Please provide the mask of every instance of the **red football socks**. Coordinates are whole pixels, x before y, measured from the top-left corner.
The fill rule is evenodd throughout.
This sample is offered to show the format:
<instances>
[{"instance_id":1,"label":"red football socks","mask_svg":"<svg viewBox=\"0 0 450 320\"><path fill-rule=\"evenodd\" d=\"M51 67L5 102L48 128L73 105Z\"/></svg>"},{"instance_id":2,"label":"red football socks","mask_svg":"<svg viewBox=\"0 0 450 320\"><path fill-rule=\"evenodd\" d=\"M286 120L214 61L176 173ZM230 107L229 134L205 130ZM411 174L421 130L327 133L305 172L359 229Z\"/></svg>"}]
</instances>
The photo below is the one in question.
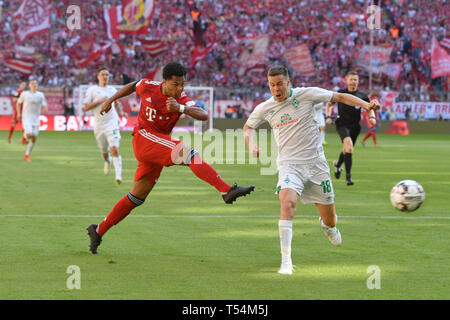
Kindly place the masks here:
<instances>
[{"instance_id":1,"label":"red football socks","mask_svg":"<svg viewBox=\"0 0 450 320\"><path fill-rule=\"evenodd\" d=\"M376 136L377 135L369 132L367 133L366 134L362 140L362 142L364 142L371 136L375 145L377 145Z\"/></svg>"},{"instance_id":2,"label":"red football socks","mask_svg":"<svg viewBox=\"0 0 450 320\"><path fill-rule=\"evenodd\" d=\"M13 126L11 126L9 131L8 140L11 140L12 138L13 133L15 129L15 127Z\"/></svg>"},{"instance_id":3,"label":"red football socks","mask_svg":"<svg viewBox=\"0 0 450 320\"><path fill-rule=\"evenodd\" d=\"M369 132L367 133L366 134L362 140L362 142L365 142L371 135L371 133Z\"/></svg>"},{"instance_id":4,"label":"red football socks","mask_svg":"<svg viewBox=\"0 0 450 320\"><path fill-rule=\"evenodd\" d=\"M194 174L199 178L217 189L220 193L227 193L231 188L231 186L222 180L220 176L209 164L205 162L201 159L200 155L196 155L190 162L189 167Z\"/></svg>"},{"instance_id":5,"label":"red football socks","mask_svg":"<svg viewBox=\"0 0 450 320\"><path fill-rule=\"evenodd\" d=\"M132 203L127 195L116 203L112 210L100 224L99 224L97 232L102 237L110 228L118 223L128 215L136 206L133 202Z\"/></svg>"},{"instance_id":6,"label":"red football socks","mask_svg":"<svg viewBox=\"0 0 450 320\"><path fill-rule=\"evenodd\" d=\"M377 145L376 136L375 134L372 134L372 138L375 145Z\"/></svg>"}]
</instances>

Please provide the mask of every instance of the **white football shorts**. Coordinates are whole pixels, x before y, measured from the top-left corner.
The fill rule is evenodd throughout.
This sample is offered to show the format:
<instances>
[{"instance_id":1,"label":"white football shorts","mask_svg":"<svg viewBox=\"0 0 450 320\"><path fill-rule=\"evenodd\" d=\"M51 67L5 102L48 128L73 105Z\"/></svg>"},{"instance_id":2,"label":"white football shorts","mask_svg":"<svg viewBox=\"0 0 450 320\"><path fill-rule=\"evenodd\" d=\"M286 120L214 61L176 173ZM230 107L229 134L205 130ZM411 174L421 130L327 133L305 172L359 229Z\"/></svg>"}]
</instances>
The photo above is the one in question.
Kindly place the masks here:
<instances>
[{"instance_id":1,"label":"white football shorts","mask_svg":"<svg viewBox=\"0 0 450 320\"><path fill-rule=\"evenodd\" d=\"M39 118L37 121L28 119L25 117L26 118L22 118L22 125L24 130L24 134L25 138L28 134L31 134L33 136L37 137L39 133Z\"/></svg>"},{"instance_id":2,"label":"white football shorts","mask_svg":"<svg viewBox=\"0 0 450 320\"><path fill-rule=\"evenodd\" d=\"M329 166L324 156L307 163L301 164L280 165L278 169L279 175L276 192L277 195L282 189L290 188L299 194L301 201L305 204L309 203L330 204L334 204L334 189L332 183Z\"/></svg>"},{"instance_id":3,"label":"white football shorts","mask_svg":"<svg viewBox=\"0 0 450 320\"><path fill-rule=\"evenodd\" d=\"M95 130L94 132L98 146L100 149L102 153L104 153L108 152L111 147L116 147L118 148L120 144L121 137L119 128L115 128L103 129L99 130Z\"/></svg>"}]
</instances>

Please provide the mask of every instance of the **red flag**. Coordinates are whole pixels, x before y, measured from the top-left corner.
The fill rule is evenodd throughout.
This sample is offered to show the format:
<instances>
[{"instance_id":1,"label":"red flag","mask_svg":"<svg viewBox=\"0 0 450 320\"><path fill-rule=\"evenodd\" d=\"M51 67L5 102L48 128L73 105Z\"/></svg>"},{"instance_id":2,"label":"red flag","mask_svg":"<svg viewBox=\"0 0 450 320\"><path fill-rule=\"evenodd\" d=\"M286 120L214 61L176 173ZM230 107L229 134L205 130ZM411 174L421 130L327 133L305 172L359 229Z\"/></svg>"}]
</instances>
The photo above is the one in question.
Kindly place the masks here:
<instances>
[{"instance_id":1,"label":"red flag","mask_svg":"<svg viewBox=\"0 0 450 320\"><path fill-rule=\"evenodd\" d=\"M168 48L167 44L162 41L156 40L140 40L142 44L143 49L145 49L152 57L156 57L157 56L163 52L168 50Z\"/></svg>"},{"instance_id":2,"label":"red flag","mask_svg":"<svg viewBox=\"0 0 450 320\"><path fill-rule=\"evenodd\" d=\"M445 49L441 47L434 36L432 40L431 53L431 79L437 78L442 76L446 76L450 75L450 58Z\"/></svg>"},{"instance_id":3,"label":"red flag","mask_svg":"<svg viewBox=\"0 0 450 320\"><path fill-rule=\"evenodd\" d=\"M122 9L120 5L115 7L109 8L104 7L104 18L106 25L106 30L109 38L112 39L118 39L120 35L120 30L116 27L120 24L119 23L120 18Z\"/></svg>"},{"instance_id":4,"label":"red flag","mask_svg":"<svg viewBox=\"0 0 450 320\"><path fill-rule=\"evenodd\" d=\"M211 44L205 48L194 47L193 52L191 58L191 64L194 65L200 61L204 60L209 54L212 49L214 45L214 43Z\"/></svg>"},{"instance_id":5,"label":"red flag","mask_svg":"<svg viewBox=\"0 0 450 320\"><path fill-rule=\"evenodd\" d=\"M450 38L445 38L443 39L442 39L440 43L441 45L442 46L448 48L446 49L450 49Z\"/></svg>"},{"instance_id":6,"label":"red flag","mask_svg":"<svg viewBox=\"0 0 450 320\"><path fill-rule=\"evenodd\" d=\"M32 73L34 65L33 61L28 59L23 59L14 58L10 59L6 59L4 60L4 64L11 69L26 76L30 75Z\"/></svg>"},{"instance_id":7,"label":"red flag","mask_svg":"<svg viewBox=\"0 0 450 320\"><path fill-rule=\"evenodd\" d=\"M161 81L163 80L162 75L162 67L158 67L158 68L153 69L146 73L144 77L144 78L149 79L155 81Z\"/></svg>"},{"instance_id":8,"label":"red flag","mask_svg":"<svg viewBox=\"0 0 450 320\"><path fill-rule=\"evenodd\" d=\"M294 71L299 73L303 76L313 76L315 73L315 68L311 57L309 48L305 43L300 45L296 46L286 50L283 56L288 60Z\"/></svg>"},{"instance_id":9,"label":"red flag","mask_svg":"<svg viewBox=\"0 0 450 320\"><path fill-rule=\"evenodd\" d=\"M371 54L370 53L370 46L364 45L358 54L357 65L368 70L372 69L372 72L377 73L383 72L385 69L385 64L389 62L391 53L393 48L393 44L382 44L384 45L373 46L372 55L372 61L370 61Z\"/></svg>"},{"instance_id":10,"label":"red flag","mask_svg":"<svg viewBox=\"0 0 450 320\"><path fill-rule=\"evenodd\" d=\"M104 9L104 20L105 18L107 32L110 39L116 39L120 37L120 34L131 34L135 35L142 34L146 34L149 26L149 22L154 12L155 2L154 0L123 0L121 5L114 7Z\"/></svg>"},{"instance_id":11,"label":"red flag","mask_svg":"<svg viewBox=\"0 0 450 320\"><path fill-rule=\"evenodd\" d=\"M68 53L70 57L71 58L78 62L87 59L90 53L94 51L99 47L96 43L96 39L95 38L91 38L87 36L80 36L82 37L78 37L73 41L67 44L70 49L69 49Z\"/></svg>"},{"instance_id":12,"label":"red flag","mask_svg":"<svg viewBox=\"0 0 450 320\"><path fill-rule=\"evenodd\" d=\"M240 67L238 71L238 75L241 76L248 72L257 72L264 71L265 65L265 58L268 46L270 39L268 35L263 35L261 36L248 38L243 41L245 41L244 50L241 54L239 58L240 62Z\"/></svg>"},{"instance_id":13,"label":"red flag","mask_svg":"<svg viewBox=\"0 0 450 320\"><path fill-rule=\"evenodd\" d=\"M191 10L195 5L195 1L193 0L186 0L186 4Z\"/></svg>"},{"instance_id":14,"label":"red flag","mask_svg":"<svg viewBox=\"0 0 450 320\"><path fill-rule=\"evenodd\" d=\"M19 42L23 42L26 39L35 35L47 32L50 27L50 16L51 6L48 0L23 0L22 4L12 18L16 19L18 24L17 35L19 39Z\"/></svg>"},{"instance_id":15,"label":"red flag","mask_svg":"<svg viewBox=\"0 0 450 320\"><path fill-rule=\"evenodd\" d=\"M401 72L402 66L402 64L400 63L389 63L384 65L384 70L383 72L388 76L395 79L399 78Z\"/></svg>"},{"instance_id":16,"label":"red flag","mask_svg":"<svg viewBox=\"0 0 450 320\"><path fill-rule=\"evenodd\" d=\"M110 42L108 42L108 43L99 47L97 47L94 51L90 52L87 58L86 59L78 60L77 63L78 67L83 68L90 64L92 62L98 60L101 55L105 54L108 48L111 47L112 43Z\"/></svg>"}]
</instances>

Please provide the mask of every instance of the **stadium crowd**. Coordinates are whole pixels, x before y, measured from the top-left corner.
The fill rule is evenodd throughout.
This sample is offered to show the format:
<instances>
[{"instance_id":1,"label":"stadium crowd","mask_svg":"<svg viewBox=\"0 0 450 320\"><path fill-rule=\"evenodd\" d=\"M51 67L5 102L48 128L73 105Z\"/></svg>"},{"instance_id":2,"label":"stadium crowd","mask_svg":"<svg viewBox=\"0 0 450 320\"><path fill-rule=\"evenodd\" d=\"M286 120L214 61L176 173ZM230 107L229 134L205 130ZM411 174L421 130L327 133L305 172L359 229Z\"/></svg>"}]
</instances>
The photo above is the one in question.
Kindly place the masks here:
<instances>
[{"instance_id":1,"label":"stadium crowd","mask_svg":"<svg viewBox=\"0 0 450 320\"><path fill-rule=\"evenodd\" d=\"M162 40L168 45L168 50L154 58L141 47L140 37L131 36L120 39L123 50L118 53L109 52L85 68L79 68L72 56L85 53L77 41L86 37L93 38L100 44L108 40L103 14L104 6L120 5L122 0L72 1L52 1L51 26L49 33L28 38L23 45L35 47L37 58L33 72L43 86L73 86L95 82L95 71L99 64L109 66L113 75L112 83L122 84L144 76L148 71L173 60L180 61L189 67L189 85L205 85L223 88L246 88L256 96L267 90L266 78L248 73L240 77L236 74L240 63L239 57L244 48L241 38L267 34L271 38L265 62L266 66L276 63L287 63L283 56L286 49L301 43L308 43L317 74L311 77L305 77L290 70L294 85L315 85L331 89L342 86L342 78L348 70L360 70L361 88L368 89L368 72L356 66L356 55L361 45L369 43L370 32L366 24L367 17L366 9L370 1L364 0L286 0L282 1L260 0L231 0L223 1L203 0L195 1L200 15L200 34L194 34L192 13L185 0L167 1L157 1L147 38ZM375 74L373 80L375 89L392 89L426 94L428 90L445 90L443 79L430 79L430 62L431 40L434 35L439 39L449 34L446 22L446 0L384 0L379 5L383 8L380 29L374 31L374 44L393 43L391 62L401 62L403 66L399 79L392 79L383 74ZM14 56L16 43L14 15L20 5L19 0L0 0L0 51L3 57ZM194 66L190 65L195 37L200 37L204 45L215 44L207 57ZM66 10L69 4L79 5L81 9L81 30L70 31L66 26ZM9 70L0 60L0 85L18 83L22 76Z\"/></svg>"}]
</instances>

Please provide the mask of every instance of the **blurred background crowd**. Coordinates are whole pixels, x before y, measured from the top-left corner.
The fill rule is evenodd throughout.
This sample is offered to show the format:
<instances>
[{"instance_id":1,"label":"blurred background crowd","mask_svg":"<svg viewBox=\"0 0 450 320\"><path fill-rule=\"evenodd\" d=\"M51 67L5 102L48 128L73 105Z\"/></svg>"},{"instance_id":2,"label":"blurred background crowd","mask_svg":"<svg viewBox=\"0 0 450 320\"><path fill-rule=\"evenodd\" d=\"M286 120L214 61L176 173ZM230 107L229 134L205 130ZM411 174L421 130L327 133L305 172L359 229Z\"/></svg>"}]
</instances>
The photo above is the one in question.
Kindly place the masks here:
<instances>
[{"instance_id":1,"label":"blurred background crowd","mask_svg":"<svg viewBox=\"0 0 450 320\"><path fill-rule=\"evenodd\" d=\"M319 86L330 89L343 87L343 78L348 70L358 70L360 74L361 88L368 90L369 73L356 64L357 55L362 46L369 44L370 32L366 25L368 0L285 0L281 1L259 0L196 1L174 0L157 0L146 38L165 42L168 50L156 56L150 55L142 46L142 36L127 36L118 40L122 50L109 51L97 60L83 68L78 67L74 56L83 54L84 48L80 39L93 39L100 44L109 39L105 26L104 7L120 5L123 0L69 1L51 1L51 26L49 32L26 39L24 45L35 48L36 58L33 71L42 86L64 86L69 87L95 82L95 69L101 64L109 67L113 76L111 83L123 84L145 76L147 72L170 61L180 61L189 68L189 85L204 85L220 88L216 93L226 95L237 91L250 98L258 98L268 91L266 77L247 73L238 77L239 57L245 48L242 39L260 35L269 35L270 41L265 58L266 67L276 63L288 64L283 55L285 50L302 43L307 43L315 68L315 75L307 77L291 70L292 83L296 86ZM373 75L373 87L378 90L390 90L403 91L414 96L404 99L429 99L434 92L449 90L447 77L430 78L431 39L435 36L439 41L448 35L448 0L382 0L379 4L382 8L380 29L374 30L374 45L390 43L393 47L389 61L402 64L400 76L392 79L383 73ZM14 14L22 2L18 0L0 0L0 51L3 57L14 56L16 43ZM71 31L66 27L67 19L66 9L71 3L81 7L81 29ZM11 72L0 60L0 86L17 83L24 77L19 73ZM195 46L206 47L214 44L205 59L192 65L191 58Z\"/></svg>"}]
</instances>

